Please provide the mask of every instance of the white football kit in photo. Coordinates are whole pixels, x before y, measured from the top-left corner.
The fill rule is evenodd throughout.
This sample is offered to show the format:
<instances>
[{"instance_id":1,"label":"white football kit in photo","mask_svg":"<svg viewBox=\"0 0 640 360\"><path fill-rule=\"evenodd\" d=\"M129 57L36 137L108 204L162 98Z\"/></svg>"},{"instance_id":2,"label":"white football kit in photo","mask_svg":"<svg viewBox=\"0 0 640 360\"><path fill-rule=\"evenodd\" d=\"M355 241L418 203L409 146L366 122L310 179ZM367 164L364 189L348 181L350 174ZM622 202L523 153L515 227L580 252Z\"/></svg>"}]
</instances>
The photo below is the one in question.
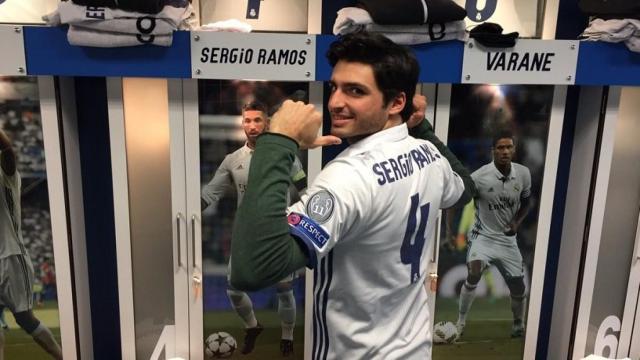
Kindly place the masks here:
<instances>
[{"instance_id":1,"label":"white football kit in photo","mask_svg":"<svg viewBox=\"0 0 640 360\"><path fill-rule=\"evenodd\" d=\"M520 277L524 275L522 257L517 244L516 235L508 236L503 234L514 217L521 205L521 199L527 199L531 194L531 178L530 171L525 166L515 163L511 163L511 172L505 177L492 162L483 166L471 174L477 188L478 194L475 200L476 211L474 224L469 234L471 244L467 254L467 263L476 260L482 261L486 264L492 263L496 265L503 275L510 277Z\"/></svg>"}]
</instances>

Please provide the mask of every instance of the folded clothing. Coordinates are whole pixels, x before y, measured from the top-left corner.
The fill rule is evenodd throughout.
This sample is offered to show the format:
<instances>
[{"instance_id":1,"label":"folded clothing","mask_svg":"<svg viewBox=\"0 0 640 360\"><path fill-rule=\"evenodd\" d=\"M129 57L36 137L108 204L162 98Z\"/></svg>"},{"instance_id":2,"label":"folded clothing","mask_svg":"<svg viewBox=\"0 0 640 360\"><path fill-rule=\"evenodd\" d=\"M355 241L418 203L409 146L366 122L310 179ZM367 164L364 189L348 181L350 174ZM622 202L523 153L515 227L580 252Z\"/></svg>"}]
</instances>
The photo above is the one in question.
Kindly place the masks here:
<instances>
[{"instance_id":1,"label":"folded clothing","mask_svg":"<svg viewBox=\"0 0 640 360\"><path fill-rule=\"evenodd\" d=\"M68 2L61 2L53 13L43 16L44 20L50 25L70 24L67 36L70 44L83 46L110 47L131 46L149 44L164 46L171 46L173 31L177 29L189 29L193 27L192 22L195 18L195 14L191 5L184 7L164 6L162 10L155 14L147 14L103 7L83 6Z\"/></svg>"},{"instance_id":2,"label":"folded clothing","mask_svg":"<svg viewBox=\"0 0 640 360\"><path fill-rule=\"evenodd\" d=\"M147 18L151 17L157 19L163 19L176 28L186 19L190 17L193 12L191 5L184 7L164 6L161 11L155 14L150 14L127 11L119 9L114 9L106 7L94 7L77 5L70 2L62 2L58 4L59 21L63 24L67 23L71 24L79 22L97 22L107 20L122 18Z\"/></svg>"},{"instance_id":3,"label":"folded clothing","mask_svg":"<svg viewBox=\"0 0 640 360\"><path fill-rule=\"evenodd\" d=\"M415 33L386 33L382 32L380 33L391 40L395 43L403 45L414 45L430 43L436 41L445 41L452 40L467 41L467 34L464 32L449 32L428 34L430 33L423 34ZM441 25L434 24L434 26L439 26Z\"/></svg>"},{"instance_id":4,"label":"folded clothing","mask_svg":"<svg viewBox=\"0 0 640 360\"><path fill-rule=\"evenodd\" d=\"M498 24L489 22L485 22L473 28L469 33L469 37L474 39L483 46L489 47L506 48L515 46L516 40L519 36L519 32L515 32L504 34L502 34L503 28Z\"/></svg>"},{"instance_id":5,"label":"folded clothing","mask_svg":"<svg viewBox=\"0 0 640 360\"><path fill-rule=\"evenodd\" d=\"M392 2L385 0L357 0L357 6L366 10L371 16L376 24L389 25L436 23L445 23L454 21L463 20L467 15L466 10L457 4L452 0L395 0Z\"/></svg>"},{"instance_id":6,"label":"folded clothing","mask_svg":"<svg viewBox=\"0 0 640 360\"><path fill-rule=\"evenodd\" d=\"M581 40L612 42L610 43L624 42L628 49L635 52L640 52L640 20L636 19L618 19L606 20L597 18L591 21L589 25L580 36Z\"/></svg>"},{"instance_id":7,"label":"folded clothing","mask_svg":"<svg viewBox=\"0 0 640 360\"><path fill-rule=\"evenodd\" d=\"M135 35L101 31L95 31L70 25L67 35L67 39L71 45L98 47L122 47L135 46L149 44L168 47L172 45L172 35L157 35L139 34Z\"/></svg>"},{"instance_id":8,"label":"folded clothing","mask_svg":"<svg viewBox=\"0 0 640 360\"><path fill-rule=\"evenodd\" d=\"M589 25L580 36L581 38L613 42L620 42L635 36L640 36L640 20L634 19L618 19L606 20L597 18L592 20Z\"/></svg>"},{"instance_id":9,"label":"folded clothing","mask_svg":"<svg viewBox=\"0 0 640 360\"><path fill-rule=\"evenodd\" d=\"M123 10L153 14L160 12L165 5L166 0L73 0L74 3L79 5L101 7L118 8Z\"/></svg>"},{"instance_id":10,"label":"folded clothing","mask_svg":"<svg viewBox=\"0 0 640 360\"><path fill-rule=\"evenodd\" d=\"M343 35L359 31L364 31L380 33L398 44L410 45L426 43L434 41L457 40L465 41L467 36L465 29L465 22L462 20L439 24L401 25L383 25L375 23L367 11L360 8L348 7L339 10L333 30L335 35Z\"/></svg>"}]
</instances>

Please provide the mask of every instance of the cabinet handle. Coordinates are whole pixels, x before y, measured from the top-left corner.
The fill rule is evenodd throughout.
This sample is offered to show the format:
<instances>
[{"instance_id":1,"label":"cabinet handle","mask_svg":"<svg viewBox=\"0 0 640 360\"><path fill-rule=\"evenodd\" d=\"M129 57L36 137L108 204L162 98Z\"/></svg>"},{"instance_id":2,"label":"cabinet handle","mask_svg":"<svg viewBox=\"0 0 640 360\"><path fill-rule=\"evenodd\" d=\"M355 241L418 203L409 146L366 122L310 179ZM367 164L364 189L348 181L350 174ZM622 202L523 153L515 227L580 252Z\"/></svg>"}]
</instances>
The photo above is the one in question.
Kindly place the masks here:
<instances>
[{"instance_id":1,"label":"cabinet handle","mask_svg":"<svg viewBox=\"0 0 640 360\"><path fill-rule=\"evenodd\" d=\"M635 241L636 251L636 259L640 259L640 212L638 216L638 221L637 225Z\"/></svg>"},{"instance_id":2,"label":"cabinet handle","mask_svg":"<svg viewBox=\"0 0 640 360\"><path fill-rule=\"evenodd\" d=\"M176 233L177 255L177 269L179 269L182 267L181 254L181 232L180 225L182 216L181 212L176 215Z\"/></svg>"},{"instance_id":3,"label":"cabinet handle","mask_svg":"<svg viewBox=\"0 0 640 360\"><path fill-rule=\"evenodd\" d=\"M434 232L434 244L431 259L431 263L435 263L437 260L437 252L439 245L440 232L437 228ZM439 216L436 220L436 224L440 225L440 218Z\"/></svg>"},{"instance_id":4,"label":"cabinet handle","mask_svg":"<svg viewBox=\"0 0 640 360\"><path fill-rule=\"evenodd\" d=\"M192 214L191 221L191 225L192 245L192 256L194 267L195 268L197 267L196 254L196 248L195 233L196 229L195 228L195 224L196 216Z\"/></svg>"}]
</instances>

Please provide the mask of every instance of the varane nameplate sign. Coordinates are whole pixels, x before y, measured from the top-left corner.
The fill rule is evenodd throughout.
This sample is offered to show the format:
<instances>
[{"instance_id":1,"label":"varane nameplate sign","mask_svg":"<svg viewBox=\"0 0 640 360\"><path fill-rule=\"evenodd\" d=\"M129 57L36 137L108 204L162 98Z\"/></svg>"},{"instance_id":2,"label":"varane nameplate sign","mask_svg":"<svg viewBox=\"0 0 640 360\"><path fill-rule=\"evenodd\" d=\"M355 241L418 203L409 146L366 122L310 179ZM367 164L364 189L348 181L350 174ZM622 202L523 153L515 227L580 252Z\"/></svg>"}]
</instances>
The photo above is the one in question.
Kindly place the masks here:
<instances>
[{"instance_id":1,"label":"varane nameplate sign","mask_svg":"<svg viewBox=\"0 0 640 360\"><path fill-rule=\"evenodd\" d=\"M197 31L191 33L191 61L193 78L226 79L253 79L291 81L313 81L315 77L315 36L300 34L246 33L232 33Z\"/></svg>"},{"instance_id":2,"label":"varane nameplate sign","mask_svg":"<svg viewBox=\"0 0 640 360\"><path fill-rule=\"evenodd\" d=\"M519 39L513 48L493 48L485 47L474 40L469 40L465 45L461 83L531 84L574 84L579 46L579 41L568 41L562 40L550 41Z\"/></svg>"}]
</instances>

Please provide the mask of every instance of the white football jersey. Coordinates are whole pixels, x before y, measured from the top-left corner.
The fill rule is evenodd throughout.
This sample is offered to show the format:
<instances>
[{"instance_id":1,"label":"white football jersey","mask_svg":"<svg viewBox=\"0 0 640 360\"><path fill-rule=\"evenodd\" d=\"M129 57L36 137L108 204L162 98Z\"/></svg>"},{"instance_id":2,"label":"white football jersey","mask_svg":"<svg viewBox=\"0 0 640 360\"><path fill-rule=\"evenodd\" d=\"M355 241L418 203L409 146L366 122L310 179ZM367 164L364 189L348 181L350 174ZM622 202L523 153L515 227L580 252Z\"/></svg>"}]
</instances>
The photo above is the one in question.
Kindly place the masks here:
<instances>
[{"instance_id":1,"label":"white football jersey","mask_svg":"<svg viewBox=\"0 0 640 360\"><path fill-rule=\"evenodd\" d=\"M216 171L214 176L207 185L202 188L201 196L207 204L216 207L218 203L224 196L226 192L231 190L235 186L237 197L237 205L240 206L245 193L248 180L249 169L253 152L253 150L246 145L226 156ZM291 178L294 183L306 176L299 159L296 156L291 171Z\"/></svg>"},{"instance_id":2,"label":"white football jersey","mask_svg":"<svg viewBox=\"0 0 640 360\"><path fill-rule=\"evenodd\" d=\"M20 175L17 171L13 176L7 176L0 166L0 259L5 258L11 255L26 254L25 245L24 247L21 231L21 207L20 198L21 180Z\"/></svg>"},{"instance_id":3,"label":"white football jersey","mask_svg":"<svg viewBox=\"0 0 640 360\"><path fill-rule=\"evenodd\" d=\"M505 236L504 232L507 226L513 219L521 204L521 199L528 198L531 194L531 177L529 169L522 165L512 162L510 174L505 177L492 162L483 166L471 174L477 188L478 193L475 199L476 212L474 225L471 230L469 236L471 241L480 235L508 244L516 241L516 236Z\"/></svg>"},{"instance_id":4,"label":"white football jersey","mask_svg":"<svg viewBox=\"0 0 640 360\"><path fill-rule=\"evenodd\" d=\"M429 234L434 231L439 209L454 205L464 190L463 182L452 170L448 162L430 142L409 136L407 126L403 124L376 133L348 147L324 168L299 202L289 208L288 220L292 234L305 242L311 256L310 265L314 267L314 324L313 359L428 359L431 353L431 324L426 292L424 286Z\"/></svg>"}]
</instances>

